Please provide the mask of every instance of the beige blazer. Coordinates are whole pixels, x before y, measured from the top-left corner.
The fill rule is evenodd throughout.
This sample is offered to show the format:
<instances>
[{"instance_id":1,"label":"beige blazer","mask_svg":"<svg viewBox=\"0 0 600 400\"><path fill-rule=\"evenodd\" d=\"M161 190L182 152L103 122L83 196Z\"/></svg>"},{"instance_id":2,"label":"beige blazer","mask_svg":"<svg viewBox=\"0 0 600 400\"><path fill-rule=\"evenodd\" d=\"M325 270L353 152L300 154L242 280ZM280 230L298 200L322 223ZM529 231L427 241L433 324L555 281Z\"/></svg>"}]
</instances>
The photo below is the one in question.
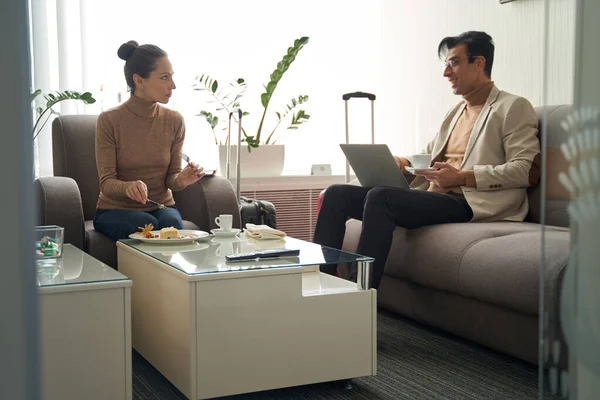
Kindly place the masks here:
<instances>
[{"instance_id":1,"label":"beige blazer","mask_svg":"<svg viewBox=\"0 0 600 400\"><path fill-rule=\"evenodd\" d=\"M465 198L473 210L473 221L491 221L498 220L521 221L526 217L529 208L526 189L529 185L529 174L534 157L540 153L540 147L537 135L538 118L533 107L526 99L500 90L494 85L475 124L468 142L461 169L474 171L476 187L462 187ZM440 161L452 131L466 105L463 100L447 114L436 137L427 146L423 153L431 153L433 162ZM410 186L415 189L427 190L429 183L423 176L414 179Z\"/></svg>"}]
</instances>

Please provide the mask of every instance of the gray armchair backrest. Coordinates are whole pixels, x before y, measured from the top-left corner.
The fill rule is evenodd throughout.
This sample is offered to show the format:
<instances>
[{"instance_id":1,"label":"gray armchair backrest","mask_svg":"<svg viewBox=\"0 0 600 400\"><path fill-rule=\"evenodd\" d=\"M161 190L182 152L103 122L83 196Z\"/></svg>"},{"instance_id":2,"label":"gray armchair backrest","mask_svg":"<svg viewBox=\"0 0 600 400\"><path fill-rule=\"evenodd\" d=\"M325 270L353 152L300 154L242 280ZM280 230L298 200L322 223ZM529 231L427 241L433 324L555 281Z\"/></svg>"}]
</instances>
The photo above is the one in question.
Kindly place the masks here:
<instances>
[{"instance_id":1,"label":"gray armchair backrest","mask_svg":"<svg viewBox=\"0 0 600 400\"><path fill-rule=\"evenodd\" d=\"M99 194L99 181L95 157L95 134L97 115L66 115L57 117L52 124L52 139L54 175L68 177L76 181L80 191L84 216L85 221L93 219Z\"/></svg>"},{"instance_id":2,"label":"gray armchair backrest","mask_svg":"<svg viewBox=\"0 0 600 400\"><path fill-rule=\"evenodd\" d=\"M564 159L559 146L568 138L567 134L560 125L561 121L565 120L567 116L573 109L571 105L555 105L551 106L535 107L539 118L540 146L546 157L546 165L542 167L542 177L546 183L545 206L546 225L569 227L569 217L566 210L569 199L569 193L563 188L558 179L559 172L568 171L568 162ZM540 223L542 214L541 205L541 185L529 189L530 212L528 216L528 221ZM547 133L544 141L542 134L544 128L547 128Z\"/></svg>"},{"instance_id":3,"label":"gray armchair backrest","mask_svg":"<svg viewBox=\"0 0 600 400\"><path fill-rule=\"evenodd\" d=\"M92 220L95 214L97 201L99 194L99 181L95 157L95 134L97 115L64 115L55 119L52 126L54 175L72 178L78 184L84 216L84 220ZM234 218L233 224L236 228L242 226L235 192L229 181L219 176L205 178L182 191L174 193L174 197L183 219L194 223L201 229L207 231L217 227L214 221L215 217L221 214L232 214Z\"/></svg>"}]
</instances>

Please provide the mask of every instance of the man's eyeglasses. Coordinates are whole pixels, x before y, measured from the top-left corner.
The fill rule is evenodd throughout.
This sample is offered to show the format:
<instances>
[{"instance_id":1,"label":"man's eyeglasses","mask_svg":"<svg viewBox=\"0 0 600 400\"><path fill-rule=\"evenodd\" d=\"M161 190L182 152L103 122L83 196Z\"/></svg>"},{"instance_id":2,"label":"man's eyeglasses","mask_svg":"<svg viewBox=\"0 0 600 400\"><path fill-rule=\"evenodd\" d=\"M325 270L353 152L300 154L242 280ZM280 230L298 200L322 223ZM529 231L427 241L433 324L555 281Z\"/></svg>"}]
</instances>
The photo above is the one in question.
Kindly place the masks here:
<instances>
[{"instance_id":1,"label":"man's eyeglasses","mask_svg":"<svg viewBox=\"0 0 600 400\"><path fill-rule=\"evenodd\" d=\"M449 67L454 68L458 66L462 60L468 60L469 62L473 62L471 61L476 57L468 56L463 58L457 58L459 57L452 58L443 63L442 62L442 67L444 70Z\"/></svg>"}]
</instances>

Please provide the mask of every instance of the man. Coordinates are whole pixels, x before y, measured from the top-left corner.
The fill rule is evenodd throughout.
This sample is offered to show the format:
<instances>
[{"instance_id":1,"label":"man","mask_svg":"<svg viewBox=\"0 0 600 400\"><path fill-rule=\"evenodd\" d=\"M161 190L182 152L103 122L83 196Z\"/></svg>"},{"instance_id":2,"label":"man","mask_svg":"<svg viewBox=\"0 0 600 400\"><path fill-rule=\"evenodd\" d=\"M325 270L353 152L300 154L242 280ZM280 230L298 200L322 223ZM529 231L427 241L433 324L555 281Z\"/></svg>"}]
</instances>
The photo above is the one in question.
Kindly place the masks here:
<instances>
[{"instance_id":1,"label":"man","mask_svg":"<svg viewBox=\"0 0 600 400\"><path fill-rule=\"evenodd\" d=\"M410 189L383 187L367 188L350 185L332 185L325 192L314 235L314 243L341 249L345 230L345 222L349 217L363 221L357 252L375 258L372 281L375 288L379 286L396 226L411 229L433 224L499 220L522 221L528 212L526 187L537 184L539 176L538 158L540 150L537 135L537 116L531 104L525 99L500 90L494 84L491 78L494 55L494 43L487 33L469 31L454 37L445 37L438 46L438 55L445 60L443 77L448 79L454 94L462 96L462 101L450 110L442 122L439 132L423 152L432 155L433 171L418 171ZM406 175L405 168L411 164L406 158L394 157ZM322 265L322 271L334 275L336 266Z\"/></svg>"}]
</instances>

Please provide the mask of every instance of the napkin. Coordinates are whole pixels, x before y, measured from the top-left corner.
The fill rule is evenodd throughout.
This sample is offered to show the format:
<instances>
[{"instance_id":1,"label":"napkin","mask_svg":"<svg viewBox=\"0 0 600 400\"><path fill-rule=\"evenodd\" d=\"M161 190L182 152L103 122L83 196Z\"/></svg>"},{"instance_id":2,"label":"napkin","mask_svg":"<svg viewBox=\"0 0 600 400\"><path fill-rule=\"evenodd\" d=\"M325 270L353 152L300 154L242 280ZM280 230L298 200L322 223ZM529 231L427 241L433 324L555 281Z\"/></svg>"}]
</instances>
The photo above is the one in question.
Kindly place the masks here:
<instances>
[{"instance_id":1,"label":"napkin","mask_svg":"<svg viewBox=\"0 0 600 400\"><path fill-rule=\"evenodd\" d=\"M262 240L266 240L281 239L287 235L282 231L272 228L267 225L258 225L247 223L244 231L247 236L254 239Z\"/></svg>"}]
</instances>

